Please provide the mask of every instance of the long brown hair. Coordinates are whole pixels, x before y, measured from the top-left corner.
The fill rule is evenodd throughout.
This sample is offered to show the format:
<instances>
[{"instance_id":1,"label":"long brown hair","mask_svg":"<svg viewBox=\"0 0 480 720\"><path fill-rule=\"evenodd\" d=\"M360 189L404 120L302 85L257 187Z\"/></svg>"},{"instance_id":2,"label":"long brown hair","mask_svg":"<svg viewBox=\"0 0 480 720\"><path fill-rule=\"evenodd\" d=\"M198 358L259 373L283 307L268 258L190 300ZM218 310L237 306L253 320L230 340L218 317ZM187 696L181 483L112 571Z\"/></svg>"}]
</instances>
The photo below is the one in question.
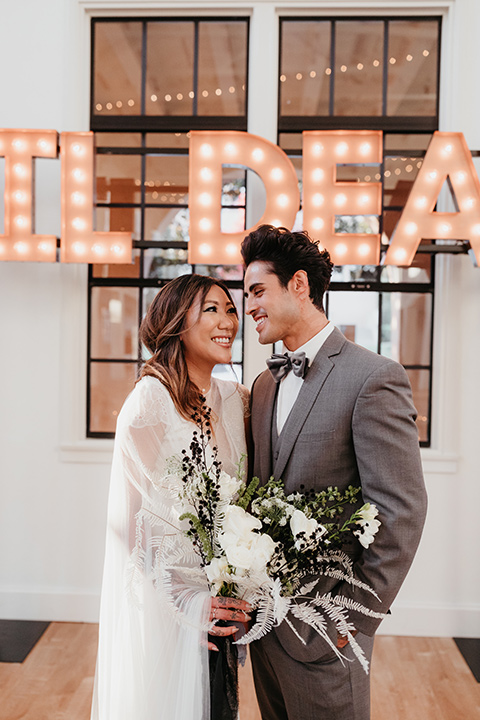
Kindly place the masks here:
<instances>
[{"instance_id":1,"label":"long brown hair","mask_svg":"<svg viewBox=\"0 0 480 720\"><path fill-rule=\"evenodd\" d=\"M201 308L208 293L213 286L219 286L234 305L233 300L226 286L217 279L196 274L181 275L172 280L159 291L150 306L141 324L139 334L140 340L151 355L142 368L139 380L145 376L154 376L167 388L180 415L188 420L202 404L202 392L190 379L181 341L179 336L186 328L186 315L198 297Z\"/></svg>"}]
</instances>

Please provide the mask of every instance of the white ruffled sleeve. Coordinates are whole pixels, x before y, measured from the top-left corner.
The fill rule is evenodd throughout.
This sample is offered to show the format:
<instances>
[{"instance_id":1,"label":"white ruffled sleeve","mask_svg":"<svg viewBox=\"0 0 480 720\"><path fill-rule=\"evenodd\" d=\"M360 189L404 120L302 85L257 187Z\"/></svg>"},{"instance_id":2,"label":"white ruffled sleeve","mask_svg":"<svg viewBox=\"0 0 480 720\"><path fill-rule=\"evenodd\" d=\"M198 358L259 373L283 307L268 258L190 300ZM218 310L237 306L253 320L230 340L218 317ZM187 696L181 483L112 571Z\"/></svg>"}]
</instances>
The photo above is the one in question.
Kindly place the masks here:
<instances>
[{"instance_id":1,"label":"white ruffled sleeve","mask_svg":"<svg viewBox=\"0 0 480 720\"><path fill-rule=\"evenodd\" d=\"M124 404L118 420L109 498L106 549L100 618L100 636L91 720L207 720L209 716L209 698L207 634L210 596L190 543L183 535L179 507L172 478L168 478L167 459L190 443L188 424L179 417L165 388L154 378L143 378ZM175 566L175 570L168 573L168 566Z\"/></svg>"}]
</instances>

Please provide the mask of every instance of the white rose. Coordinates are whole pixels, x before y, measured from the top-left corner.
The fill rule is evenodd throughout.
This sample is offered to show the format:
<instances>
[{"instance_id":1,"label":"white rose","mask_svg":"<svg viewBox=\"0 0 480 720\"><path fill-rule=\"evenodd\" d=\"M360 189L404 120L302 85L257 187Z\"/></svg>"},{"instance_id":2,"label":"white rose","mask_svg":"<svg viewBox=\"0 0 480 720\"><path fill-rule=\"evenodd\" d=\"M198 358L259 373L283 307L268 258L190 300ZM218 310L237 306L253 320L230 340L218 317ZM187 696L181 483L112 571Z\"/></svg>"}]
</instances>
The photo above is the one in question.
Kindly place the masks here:
<instances>
[{"instance_id":1,"label":"white rose","mask_svg":"<svg viewBox=\"0 0 480 720\"><path fill-rule=\"evenodd\" d=\"M249 570L252 562L252 553L249 544L237 543L239 544L231 544L224 548L229 564L244 570Z\"/></svg>"},{"instance_id":2,"label":"white rose","mask_svg":"<svg viewBox=\"0 0 480 720\"><path fill-rule=\"evenodd\" d=\"M212 558L211 563L205 566L205 571L208 579L212 587L212 594L214 595L218 593L224 583L236 583L239 575L244 574L240 571L238 574L229 570L229 564L226 556Z\"/></svg>"},{"instance_id":3,"label":"white rose","mask_svg":"<svg viewBox=\"0 0 480 720\"><path fill-rule=\"evenodd\" d=\"M266 534L255 534L256 539L251 550L251 564L250 569L256 571L260 571L265 568L266 565L270 560L274 551L276 544L270 536Z\"/></svg>"},{"instance_id":4,"label":"white rose","mask_svg":"<svg viewBox=\"0 0 480 720\"><path fill-rule=\"evenodd\" d=\"M381 524L377 519L368 520L361 520L357 521L357 524L361 525L362 529L357 531L354 531L353 534L358 537L359 540L363 547L368 548L369 545L374 541L374 537L378 530Z\"/></svg>"},{"instance_id":5,"label":"white rose","mask_svg":"<svg viewBox=\"0 0 480 720\"><path fill-rule=\"evenodd\" d=\"M361 522L357 521L358 524L362 524L361 521L362 520L369 522L374 520L378 514L378 509L374 504L366 503L363 507L358 510L358 514L360 517L360 521Z\"/></svg>"},{"instance_id":6,"label":"white rose","mask_svg":"<svg viewBox=\"0 0 480 720\"><path fill-rule=\"evenodd\" d=\"M239 538L249 534L253 529L261 529L262 525L261 521L237 506L230 506L226 508L224 520L222 525L224 534L232 533Z\"/></svg>"},{"instance_id":7,"label":"white rose","mask_svg":"<svg viewBox=\"0 0 480 720\"><path fill-rule=\"evenodd\" d=\"M309 519L301 510L295 509L290 520L290 525L293 536L297 537L299 533L304 532L306 537L308 537L314 533L318 526L317 521L313 518Z\"/></svg>"},{"instance_id":8,"label":"white rose","mask_svg":"<svg viewBox=\"0 0 480 720\"><path fill-rule=\"evenodd\" d=\"M224 500L232 498L238 491L242 485L242 481L237 478L228 475L225 471L221 471L219 479L219 487L220 499Z\"/></svg>"},{"instance_id":9,"label":"white rose","mask_svg":"<svg viewBox=\"0 0 480 720\"><path fill-rule=\"evenodd\" d=\"M260 571L265 568L266 564L271 558L276 544L269 535L252 532L240 541L236 542L231 542L235 537L230 534L222 536L221 540L221 544L230 565L245 571L251 570Z\"/></svg>"},{"instance_id":10,"label":"white rose","mask_svg":"<svg viewBox=\"0 0 480 720\"><path fill-rule=\"evenodd\" d=\"M205 571L208 579L211 583L222 582L224 581L226 575L228 575L228 562L226 556L213 558L209 564L205 566Z\"/></svg>"}]
</instances>

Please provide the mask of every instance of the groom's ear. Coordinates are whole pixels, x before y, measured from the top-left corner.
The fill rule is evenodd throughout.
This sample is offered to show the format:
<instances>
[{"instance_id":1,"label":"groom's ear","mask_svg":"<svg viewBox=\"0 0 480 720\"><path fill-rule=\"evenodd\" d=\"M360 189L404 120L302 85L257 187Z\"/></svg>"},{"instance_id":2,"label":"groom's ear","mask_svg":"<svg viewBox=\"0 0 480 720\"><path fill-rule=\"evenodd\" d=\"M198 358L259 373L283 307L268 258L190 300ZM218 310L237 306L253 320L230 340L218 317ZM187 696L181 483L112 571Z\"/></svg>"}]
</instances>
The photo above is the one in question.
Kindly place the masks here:
<instances>
[{"instance_id":1,"label":"groom's ear","mask_svg":"<svg viewBox=\"0 0 480 720\"><path fill-rule=\"evenodd\" d=\"M303 270L297 270L294 274L289 282L289 285L294 294L301 300L309 299L310 295L310 290L307 272Z\"/></svg>"}]
</instances>

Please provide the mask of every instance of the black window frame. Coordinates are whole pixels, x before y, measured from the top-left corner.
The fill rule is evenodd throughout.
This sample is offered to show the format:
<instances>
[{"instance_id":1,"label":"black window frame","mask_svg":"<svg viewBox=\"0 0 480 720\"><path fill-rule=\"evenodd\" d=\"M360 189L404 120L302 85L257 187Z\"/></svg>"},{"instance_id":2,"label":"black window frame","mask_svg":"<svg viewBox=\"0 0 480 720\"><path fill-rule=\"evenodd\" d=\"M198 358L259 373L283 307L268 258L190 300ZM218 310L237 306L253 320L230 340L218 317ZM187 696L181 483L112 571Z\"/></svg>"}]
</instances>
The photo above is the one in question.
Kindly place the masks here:
<instances>
[{"instance_id":1,"label":"black window frame","mask_svg":"<svg viewBox=\"0 0 480 720\"><path fill-rule=\"evenodd\" d=\"M382 235L384 211L401 211L403 206L384 205L384 170L385 158L403 156L424 158L425 151L385 149L385 137L390 134L400 134L431 135L439 126L439 104L442 22L441 15L373 15L352 15L340 16L291 15L279 17L279 32L277 134L277 142L281 147L281 136L312 130L383 130L384 147L382 163L379 170L382 184L382 213L379 218L379 231ZM438 29L437 43L436 98L435 116L392 116L386 114L388 83L388 23L396 21L429 22L436 21ZM338 71L335 60L335 32L338 24L344 22L369 22L373 21L384 22L382 97L382 116L342 116L334 114L334 98L335 78ZM331 22L330 34L329 115L281 115L281 100L282 84L280 79L282 63L283 24L290 22ZM382 336L382 302L384 293L427 293L431 295L431 311L429 349L430 364L426 365L414 364L404 364L406 371L425 370L429 371L428 396L428 417L425 440L419 440L420 447L430 447L432 436L431 426L432 406L434 307L435 285L435 257L438 252L465 252L464 247L439 245L435 241L421 244L416 252L430 254L430 283L387 283L379 279L383 266L372 267L373 275L371 280L332 281L326 299L326 311L328 316L329 295L337 291L378 293L378 320L377 351L380 355ZM299 157L299 152L286 149L288 157ZM381 252L383 257L388 246L382 245Z\"/></svg>"},{"instance_id":2,"label":"black window frame","mask_svg":"<svg viewBox=\"0 0 480 720\"><path fill-rule=\"evenodd\" d=\"M90 130L96 133L135 133L141 136L140 147L102 146L96 148L96 155L122 155L139 156L141 160L141 203L95 203L95 208L130 208L141 209L141 239L133 241L133 249L140 251L140 277L95 277L94 266L90 264L88 268L88 315L87 362L86 437L91 438L113 438L116 433L91 430L90 423L92 402L91 391L91 363L133 365L140 369L142 363L140 342L138 346L136 359L92 357L92 290L98 287L137 288L139 293L138 310L138 325L143 318L143 294L146 287L159 289L168 282L168 278L143 278L143 251L149 249L170 248L188 250L188 241L144 240L145 210L149 208L169 207L168 203L147 203L145 197L146 159L148 155L188 155L188 148L154 147L147 144L147 134L160 133L187 133L192 130L247 130L248 112L248 78L250 19L248 15L220 16L189 16L153 17L146 16L110 17L91 18ZM245 106L243 115L235 116L167 115L99 115L95 113L94 91L95 65L95 28L98 23L138 22L142 23L142 63L141 84L142 109L145 109L147 23L176 22L194 23L195 33L194 64L198 67L198 28L200 22L243 22L246 28ZM230 279L225 281L230 290L243 289L243 281ZM176 203L169 206L180 209L189 207L187 203ZM199 75L194 67L194 78ZM197 105L194 101L193 108L195 114ZM244 343L242 338L242 365ZM191 265L193 273L197 266ZM197 95L195 87L195 100Z\"/></svg>"}]
</instances>

